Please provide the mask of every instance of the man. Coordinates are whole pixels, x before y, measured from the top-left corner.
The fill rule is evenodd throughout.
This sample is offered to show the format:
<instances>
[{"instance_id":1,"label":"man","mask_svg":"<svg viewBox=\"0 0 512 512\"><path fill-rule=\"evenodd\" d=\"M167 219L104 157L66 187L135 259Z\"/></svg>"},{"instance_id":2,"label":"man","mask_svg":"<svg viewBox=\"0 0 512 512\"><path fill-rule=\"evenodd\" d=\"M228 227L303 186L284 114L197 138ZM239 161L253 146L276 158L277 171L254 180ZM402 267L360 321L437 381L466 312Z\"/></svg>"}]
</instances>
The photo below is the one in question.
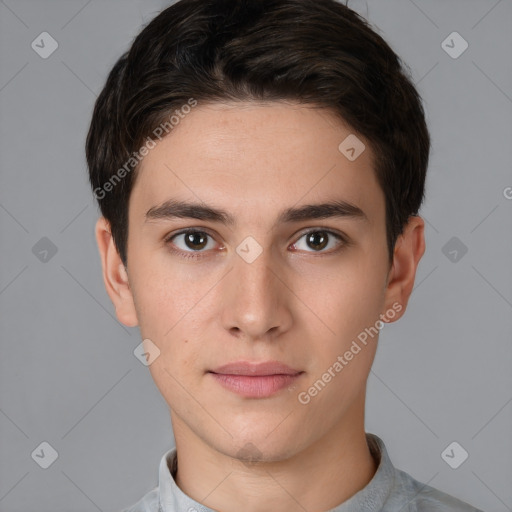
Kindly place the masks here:
<instances>
[{"instance_id":1,"label":"man","mask_svg":"<svg viewBox=\"0 0 512 512\"><path fill-rule=\"evenodd\" d=\"M86 146L91 184L103 214L95 227L106 288L122 324L140 327L149 369L170 410L176 446L161 458L158 487L149 492L129 511L341 511L477 511L470 505L421 483L392 466L382 439L364 431L365 386L374 358L381 327L403 316L413 287L417 265L424 252L424 222L418 214L423 197L430 142L420 98L392 49L355 13L335 0L181 0L158 15L140 34L112 70L96 104Z\"/></svg>"}]
</instances>

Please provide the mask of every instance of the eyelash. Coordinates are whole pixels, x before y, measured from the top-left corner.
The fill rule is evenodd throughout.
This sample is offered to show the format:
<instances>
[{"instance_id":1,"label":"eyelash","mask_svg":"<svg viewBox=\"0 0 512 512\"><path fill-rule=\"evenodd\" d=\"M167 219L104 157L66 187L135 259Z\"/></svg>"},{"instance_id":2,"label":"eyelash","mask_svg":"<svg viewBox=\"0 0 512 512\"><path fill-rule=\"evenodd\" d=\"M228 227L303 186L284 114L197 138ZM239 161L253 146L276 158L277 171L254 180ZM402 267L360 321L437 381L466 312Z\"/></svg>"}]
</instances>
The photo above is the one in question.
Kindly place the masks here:
<instances>
[{"instance_id":1,"label":"eyelash","mask_svg":"<svg viewBox=\"0 0 512 512\"><path fill-rule=\"evenodd\" d=\"M214 238L207 231L197 228L188 228L168 236L164 239L164 243L167 245L170 252L184 258L202 258L207 251L184 251L180 249L174 249L171 245L173 239L179 236L194 233L199 233L204 234L211 238ZM321 251L317 252L318 256L336 253L344 247L349 245L348 239L344 236L331 230L323 228L316 228L302 233L293 245L297 244L299 240L308 235L319 232L326 233L330 236L332 236L338 240L339 244L337 248L327 251ZM305 251L310 253L315 254L315 251Z\"/></svg>"}]
</instances>

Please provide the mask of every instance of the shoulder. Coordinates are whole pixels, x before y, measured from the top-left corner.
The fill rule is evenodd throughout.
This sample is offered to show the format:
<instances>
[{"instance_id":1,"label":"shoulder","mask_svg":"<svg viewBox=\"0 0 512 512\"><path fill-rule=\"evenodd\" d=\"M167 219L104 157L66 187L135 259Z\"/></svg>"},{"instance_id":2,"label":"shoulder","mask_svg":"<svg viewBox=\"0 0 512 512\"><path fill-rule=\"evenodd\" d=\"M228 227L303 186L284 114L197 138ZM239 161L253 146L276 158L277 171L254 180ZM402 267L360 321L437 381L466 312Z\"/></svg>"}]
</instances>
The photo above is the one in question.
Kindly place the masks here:
<instances>
[{"instance_id":1,"label":"shoulder","mask_svg":"<svg viewBox=\"0 0 512 512\"><path fill-rule=\"evenodd\" d=\"M401 512L482 512L482 511L463 501L455 497L426 484L419 482L407 473L396 468L394 492L391 498L391 508L385 508L385 512L396 510L392 507L399 506Z\"/></svg>"},{"instance_id":2,"label":"shoulder","mask_svg":"<svg viewBox=\"0 0 512 512\"><path fill-rule=\"evenodd\" d=\"M145 495L138 501L134 504L120 511L121 512L159 512L158 493L158 486Z\"/></svg>"}]
</instances>

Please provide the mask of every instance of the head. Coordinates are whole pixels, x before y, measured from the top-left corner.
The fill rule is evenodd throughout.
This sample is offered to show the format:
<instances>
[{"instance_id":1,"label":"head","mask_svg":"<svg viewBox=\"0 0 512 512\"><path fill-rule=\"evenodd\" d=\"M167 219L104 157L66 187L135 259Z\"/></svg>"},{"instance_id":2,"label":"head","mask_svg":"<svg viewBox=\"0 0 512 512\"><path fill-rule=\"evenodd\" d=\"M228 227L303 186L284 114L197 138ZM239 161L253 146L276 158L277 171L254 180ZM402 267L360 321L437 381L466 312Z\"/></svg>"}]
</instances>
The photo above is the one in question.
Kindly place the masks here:
<instances>
[{"instance_id":1,"label":"head","mask_svg":"<svg viewBox=\"0 0 512 512\"><path fill-rule=\"evenodd\" d=\"M174 428L195 436L219 451L233 455L249 443L273 461L308 447L336 426L362 420L365 388L382 322L395 321L404 313L412 289L416 268L424 250L423 222L418 214L423 198L430 143L421 101L400 60L386 42L357 14L334 0L181 0L165 10L146 26L114 66L95 106L86 146L91 185L102 212L96 228L105 284L121 323L138 327L160 354L148 367L171 409ZM301 372L290 386L264 399L243 397L219 386L210 373L222 364L237 361L280 361ZM353 355L341 369L334 364L349 351ZM292 407L296 413L283 420Z\"/></svg>"}]
</instances>

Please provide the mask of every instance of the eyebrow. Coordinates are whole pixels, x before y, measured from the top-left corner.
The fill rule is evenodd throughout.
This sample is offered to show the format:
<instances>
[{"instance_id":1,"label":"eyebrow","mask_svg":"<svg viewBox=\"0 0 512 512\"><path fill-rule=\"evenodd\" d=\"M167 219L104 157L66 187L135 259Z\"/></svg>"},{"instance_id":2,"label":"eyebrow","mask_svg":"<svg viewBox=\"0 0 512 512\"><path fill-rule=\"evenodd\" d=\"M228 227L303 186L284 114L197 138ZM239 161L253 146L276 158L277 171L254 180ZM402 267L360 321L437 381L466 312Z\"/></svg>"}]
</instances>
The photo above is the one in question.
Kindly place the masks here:
<instances>
[{"instance_id":1,"label":"eyebrow","mask_svg":"<svg viewBox=\"0 0 512 512\"><path fill-rule=\"evenodd\" d=\"M150 208L146 213L146 221L157 220L170 220L176 218L189 218L206 221L218 222L228 226L234 226L236 223L235 217L224 210L219 209L199 203L179 201L170 199L166 201L161 205ZM336 200L318 204L310 204L286 209L280 213L275 224L286 223L291 223L309 220L333 218L348 218L368 221L368 218L362 209L355 205L342 200Z\"/></svg>"}]
</instances>

